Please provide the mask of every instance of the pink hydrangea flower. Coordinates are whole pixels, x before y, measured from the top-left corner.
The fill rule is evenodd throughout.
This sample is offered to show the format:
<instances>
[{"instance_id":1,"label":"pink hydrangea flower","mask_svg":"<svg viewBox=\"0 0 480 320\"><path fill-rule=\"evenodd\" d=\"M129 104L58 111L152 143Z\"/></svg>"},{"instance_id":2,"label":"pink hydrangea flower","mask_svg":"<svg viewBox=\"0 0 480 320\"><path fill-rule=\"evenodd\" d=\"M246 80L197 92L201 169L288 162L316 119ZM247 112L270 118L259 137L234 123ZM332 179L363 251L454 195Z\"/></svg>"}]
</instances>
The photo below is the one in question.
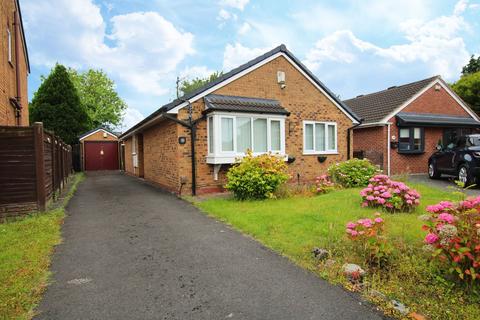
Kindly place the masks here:
<instances>
[{"instance_id":1,"label":"pink hydrangea flower","mask_svg":"<svg viewBox=\"0 0 480 320\"><path fill-rule=\"evenodd\" d=\"M387 201L383 198L378 198L377 202L380 204L383 204Z\"/></svg>"},{"instance_id":2,"label":"pink hydrangea flower","mask_svg":"<svg viewBox=\"0 0 480 320\"><path fill-rule=\"evenodd\" d=\"M444 212L438 216L439 221L440 220L446 222L450 224L454 222L455 218L454 216L448 213Z\"/></svg>"},{"instance_id":3,"label":"pink hydrangea flower","mask_svg":"<svg viewBox=\"0 0 480 320\"><path fill-rule=\"evenodd\" d=\"M388 191L386 192L384 192L381 196L384 198L391 198L392 196Z\"/></svg>"},{"instance_id":4,"label":"pink hydrangea flower","mask_svg":"<svg viewBox=\"0 0 480 320\"><path fill-rule=\"evenodd\" d=\"M382 218L378 217L377 217L374 219L375 223L382 223L384 220Z\"/></svg>"},{"instance_id":5,"label":"pink hydrangea flower","mask_svg":"<svg viewBox=\"0 0 480 320\"><path fill-rule=\"evenodd\" d=\"M427 234L424 241L428 244L432 244L436 242L439 238L436 234L430 233L428 234Z\"/></svg>"},{"instance_id":6,"label":"pink hydrangea flower","mask_svg":"<svg viewBox=\"0 0 480 320\"><path fill-rule=\"evenodd\" d=\"M371 201L375 200L374 199L374 197L370 195L371 196L368 196L367 195L366 200Z\"/></svg>"},{"instance_id":7,"label":"pink hydrangea flower","mask_svg":"<svg viewBox=\"0 0 480 320\"><path fill-rule=\"evenodd\" d=\"M353 229L358 225L352 222L348 222L350 223L347 223L346 227L349 229Z\"/></svg>"}]
</instances>

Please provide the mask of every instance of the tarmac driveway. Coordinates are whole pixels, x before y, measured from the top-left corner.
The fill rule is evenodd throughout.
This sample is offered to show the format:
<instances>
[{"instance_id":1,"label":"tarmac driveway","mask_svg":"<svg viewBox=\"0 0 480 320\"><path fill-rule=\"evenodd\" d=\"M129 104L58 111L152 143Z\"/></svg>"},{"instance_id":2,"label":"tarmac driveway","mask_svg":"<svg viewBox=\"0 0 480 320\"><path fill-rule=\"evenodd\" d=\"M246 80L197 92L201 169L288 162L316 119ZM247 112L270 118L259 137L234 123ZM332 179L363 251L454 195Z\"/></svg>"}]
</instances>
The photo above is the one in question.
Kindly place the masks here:
<instances>
[{"instance_id":1,"label":"tarmac driveway","mask_svg":"<svg viewBox=\"0 0 480 320\"><path fill-rule=\"evenodd\" d=\"M360 301L358 297L330 284L303 270L249 238L204 215L188 203L133 178L119 174L89 176L80 186L68 209L69 214L63 227L64 243L56 248L52 267L53 279L38 309L37 319L286 319L379 319L383 318L369 305Z\"/></svg>"}]
</instances>

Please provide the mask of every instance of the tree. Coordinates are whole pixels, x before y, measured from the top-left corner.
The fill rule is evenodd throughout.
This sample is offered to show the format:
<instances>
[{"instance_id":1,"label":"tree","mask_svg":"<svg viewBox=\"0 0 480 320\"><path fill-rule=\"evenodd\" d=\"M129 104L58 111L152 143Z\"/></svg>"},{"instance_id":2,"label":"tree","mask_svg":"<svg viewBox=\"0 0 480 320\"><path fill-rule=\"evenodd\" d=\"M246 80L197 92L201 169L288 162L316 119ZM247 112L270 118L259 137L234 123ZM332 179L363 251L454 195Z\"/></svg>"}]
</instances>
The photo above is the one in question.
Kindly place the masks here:
<instances>
[{"instance_id":1,"label":"tree","mask_svg":"<svg viewBox=\"0 0 480 320\"><path fill-rule=\"evenodd\" d=\"M470 59L468 64L462 68L462 75L466 75L478 72L480 71L480 54L476 59L474 55L472 55Z\"/></svg>"},{"instance_id":2,"label":"tree","mask_svg":"<svg viewBox=\"0 0 480 320\"><path fill-rule=\"evenodd\" d=\"M208 83L213 81L223 75L223 72L220 72L216 71L209 76L204 78L197 77L193 79L189 80L185 80L180 83L179 89L182 93L182 95L184 95L192 92L203 86Z\"/></svg>"},{"instance_id":3,"label":"tree","mask_svg":"<svg viewBox=\"0 0 480 320\"><path fill-rule=\"evenodd\" d=\"M35 93L30 105L30 120L32 123L38 121L43 122L45 128L53 131L56 135L60 136L65 143L72 144L76 143L80 134L85 132L89 127L89 118L80 101L78 93L64 65L56 64L50 73L47 78L42 77L42 82L39 88Z\"/></svg>"},{"instance_id":4,"label":"tree","mask_svg":"<svg viewBox=\"0 0 480 320\"><path fill-rule=\"evenodd\" d=\"M452 85L453 90L466 102L468 103L477 114L480 114L480 71L474 73L465 75L460 78L457 82Z\"/></svg>"},{"instance_id":5,"label":"tree","mask_svg":"<svg viewBox=\"0 0 480 320\"><path fill-rule=\"evenodd\" d=\"M106 127L111 129L121 124L124 114L124 112L127 107L126 103L120 98L116 90L114 81L108 78L107 74L100 70L95 70L91 69L84 72L79 72L69 67L68 71L74 85L79 93L81 102L88 115L90 120L89 129L93 129L99 127Z\"/></svg>"}]
</instances>

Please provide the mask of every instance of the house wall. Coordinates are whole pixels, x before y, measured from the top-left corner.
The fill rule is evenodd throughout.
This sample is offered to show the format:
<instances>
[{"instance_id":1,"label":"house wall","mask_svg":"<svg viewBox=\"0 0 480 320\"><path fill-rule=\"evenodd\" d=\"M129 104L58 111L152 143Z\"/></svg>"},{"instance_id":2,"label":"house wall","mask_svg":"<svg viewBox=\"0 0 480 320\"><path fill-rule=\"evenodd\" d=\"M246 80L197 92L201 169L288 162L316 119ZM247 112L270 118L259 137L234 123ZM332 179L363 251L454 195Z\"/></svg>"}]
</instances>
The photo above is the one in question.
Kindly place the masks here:
<instances>
[{"instance_id":1,"label":"house wall","mask_svg":"<svg viewBox=\"0 0 480 320\"><path fill-rule=\"evenodd\" d=\"M15 40L14 17L16 9L16 1L12 0L0 1L0 125L13 126L18 125L15 115L15 110L8 99L17 97L15 62ZM20 48L19 57L20 81L20 100L22 105L21 120L20 125L25 126L29 126L28 100L27 83L27 77L28 73L26 59L24 52L23 41L19 33ZM8 60L8 46L7 25L11 33L12 43L12 59L11 64Z\"/></svg>"},{"instance_id":2,"label":"house wall","mask_svg":"<svg viewBox=\"0 0 480 320\"><path fill-rule=\"evenodd\" d=\"M375 127L361 128L355 129L353 134L354 140L354 146L353 148L354 152L363 152L365 157L378 166L382 169L386 168L386 163L387 145L386 141L387 135L387 131L386 126L377 126Z\"/></svg>"},{"instance_id":3,"label":"house wall","mask_svg":"<svg viewBox=\"0 0 480 320\"><path fill-rule=\"evenodd\" d=\"M187 174L179 169L179 162L182 157L186 157L190 160L190 153L189 151L184 154L179 152L178 143L177 127L176 123L168 120L164 120L159 124L154 126L143 132L143 152L144 178L162 187L171 191L177 192L180 187L180 176Z\"/></svg>"},{"instance_id":4,"label":"house wall","mask_svg":"<svg viewBox=\"0 0 480 320\"><path fill-rule=\"evenodd\" d=\"M391 149L391 175L410 173L427 173L428 158L435 152L438 141L442 139L444 128L439 127L431 128L424 128L425 140L424 153L420 154L400 154L397 149ZM455 100L446 90L442 88L437 92L433 86L424 93L400 112L443 114L461 116L470 116ZM374 127L379 129L367 128L354 129L354 150L357 151L363 150L367 153L376 153L380 149L383 154L383 168L387 169L387 150L386 145L387 131L386 127ZM399 135L399 129L396 124L396 120L393 116L389 121L391 124L391 137L395 136L397 142Z\"/></svg>"},{"instance_id":5,"label":"house wall","mask_svg":"<svg viewBox=\"0 0 480 320\"><path fill-rule=\"evenodd\" d=\"M138 173L138 172L139 171L135 172L133 167L132 150L132 139L130 136L128 139L124 140L125 148L124 147L125 153L125 159L124 157L125 165L125 172L131 175L135 175L135 173L139 174Z\"/></svg>"},{"instance_id":6,"label":"house wall","mask_svg":"<svg viewBox=\"0 0 480 320\"><path fill-rule=\"evenodd\" d=\"M289 165L289 172L295 182L299 176L300 182L311 181L318 175L324 173L331 164L347 159L347 129L352 126L352 121L340 110L291 64L283 57L278 57L244 76L230 83L213 93L218 94L274 99L279 100L282 106L292 114L285 121L286 153L296 158L295 162ZM303 155L303 120L332 121L337 123L338 137L337 135L338 154L332 155L327 155L327 160L323 163L319 163L316 155ZM213 166L206 163L207 149L207 136L206 121L201 121L198 126L197 135L197 187L198 193L221 191L225 181L225 175L229 167L223 164L218 181L214 181ZM188 130L177 124L178 135L187 137L187 144L179 145L178 160L179 172L188 181L186 187L191 188L190 138ZM201 112L205 109L203 98L193 104L195 118L201 117ZM284 71L286 75L286 89L281 89L277 82L277 71ZM178 118L185 120L188 116L188 112L185 108L179 111Z\"/></svg>"}]
</instances>

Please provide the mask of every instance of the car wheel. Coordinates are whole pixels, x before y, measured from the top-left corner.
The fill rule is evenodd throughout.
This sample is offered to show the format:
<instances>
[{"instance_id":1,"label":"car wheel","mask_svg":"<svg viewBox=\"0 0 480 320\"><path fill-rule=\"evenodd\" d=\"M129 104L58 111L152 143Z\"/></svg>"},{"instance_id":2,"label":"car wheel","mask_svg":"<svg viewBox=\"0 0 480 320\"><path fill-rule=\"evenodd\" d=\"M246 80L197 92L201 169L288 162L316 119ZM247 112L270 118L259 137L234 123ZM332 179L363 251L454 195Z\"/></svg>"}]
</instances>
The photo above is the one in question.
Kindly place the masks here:
<instances>
[{"instance_id":1,"label":"car wheel","mask_svg":"<svg viewBox=\"0 0 480 320\"><path fill-rule=\"evenodd\" d=\"M441 175L436 168L434 163L432 161L428 166L428 174L430 179L436 179L440 178Z\"/></svg>"},{"instance_id":2,"label":"car wheel","mask_svg":"<svg viewBox=\"0 0 480 320\"><path fill-rule=\"evenodd\" d=\"M472 182L472 178L470 175L469 171L468 166L464 165L461 165L458 170L458 179L462 184L463 182L463 186L466 187L470 186Z\"/></svg>"}]
</instances>

